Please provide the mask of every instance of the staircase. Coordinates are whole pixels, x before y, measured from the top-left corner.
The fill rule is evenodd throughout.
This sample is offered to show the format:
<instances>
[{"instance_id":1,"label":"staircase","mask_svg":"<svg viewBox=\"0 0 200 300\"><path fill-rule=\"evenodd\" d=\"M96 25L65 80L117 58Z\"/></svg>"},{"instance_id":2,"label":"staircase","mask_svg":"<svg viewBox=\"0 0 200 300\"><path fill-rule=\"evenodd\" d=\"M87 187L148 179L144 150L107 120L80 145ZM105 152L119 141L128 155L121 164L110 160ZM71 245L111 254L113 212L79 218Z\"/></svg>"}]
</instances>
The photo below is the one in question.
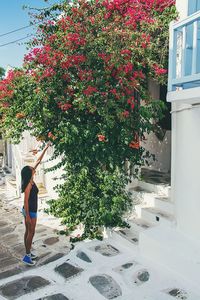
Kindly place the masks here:
<instances>
[{"instance_id":1,"label":"staircase","mask_svg":"<svg viewBox=\"0 0 200 300\"><path fill-rule=\"evenodd\" d=\"M162 174L157 173L157 180L151 180L147 177L143 180L135 182L127 188L132 194L132 198L135 205L134 209L125 219L129 224L131 228L116 228L113 234L121 237L121 242L125 244L127 247L135 249L135 245L139 245L137 249L141 256L155 264L159 264L164 268L168 268L174 272L183 280L184 284L192 286L194 290L200 292L199 278L200 270L200 242L192 239L177 229L175 215L175 208L170 196L171 189L168 182L162 182Z\"/></svg>"},{"instance_id":2,"label":"staircase","mask_svg":"<svg viewBox=\"0 0 200 300\"><path fill-rule=\"evenodd\" d=\"M125 218L125 221L129 224L130 228L116 228L115 232L130 242L134 244L138 244L140 240L140 235L145 231L157 226L163 226L167 228L171 228L175 227L176 222L174 216L174 205L171 201L170 196L170 192L169 177L166 181L166 174L160 172L145 170L145 175L143 178L145 181L142 180L136 181L129 185L128 190L132 195L133 202L134 206L134 210L129 213ZM152 177L152 172L157 176ZM165 176L164 180L162 179L163 175Z\"/></svg>"},{"instance_id":3,"label":"staircase","mask_svg":"<svg viewBox=\"0 0 200 300\"><path fill-rule=\"evenodd\" d=\"M16 178L12 175L10 174L5 176L5 182L7 197L11 199L11 198L15 198L18 197L17 191L17 187Z\"/></svg>"}]
</instances>

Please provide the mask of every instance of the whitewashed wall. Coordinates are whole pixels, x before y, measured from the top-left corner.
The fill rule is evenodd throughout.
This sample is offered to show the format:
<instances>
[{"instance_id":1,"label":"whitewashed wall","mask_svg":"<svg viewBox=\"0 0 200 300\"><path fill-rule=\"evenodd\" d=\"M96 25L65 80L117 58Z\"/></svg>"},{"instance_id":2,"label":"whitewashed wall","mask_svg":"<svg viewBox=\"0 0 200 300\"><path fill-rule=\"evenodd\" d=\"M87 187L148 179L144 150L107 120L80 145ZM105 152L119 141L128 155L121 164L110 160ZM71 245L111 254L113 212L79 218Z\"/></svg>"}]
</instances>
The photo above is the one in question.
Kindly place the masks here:
<instances>
[{"instance_id":1,"label":"whitewashed wall","mask_svg":"<svg viewBox=\"0 0 200 300\"><path fill-rule=\"evenodd\" d=\"M176 0L176 6L179 13L180 20L181 19L183 19L187 17L188 11L188 1L194 1L192 0Z\"/></svg>"},{"instance_id":2,"label":"whitewashed wall","mask_svg":"<svg viewBox=\"0 0 200 300\"><path fill-rule=\"evenodd\" d=\"M177 229L197 241L200 241L200 182L200 177L199 173L200 167L200 133L199 135L200 127L200 107L198 101L200 105L200 93L195 89L190 89L189 93L183 90L184 95L188 95L188 101L186 96L172 103L172 171L171 180L172 190L171 194L172 200L175 204L175 209L177 225ZM188 0L177 0L177 7L180 13L181 18L185 18L187 16L188 4ZM175 100L179 91L172 93L171 101ZM195 99L195 106L189 106L193 103L191 99Z\"/></svg>"},{"instance_id":3,"label":"whitewashed wall","mask_svg":"<svg viewBox=\"0 0 200 300\"><path fill-rule=\"evenodd\" d=\"M172 196L175 203L176 211L177 229L180 230L192 238L200 240L200 164L200 137L199 133L200 127L200 107L194 107L191 109L187 109L177 112L175 111L185 107L180 104L175 104L173 107L174 111L173 116L173 128L172 157ZM200 94L199 99L200 101Z\"/></svg>"},{"instance_id":4,"label":"whitewashed wall","mask_svg":"<svg viewBox=\"0 0 200 300\"><path fill-rule=\"evenodd\" d=\"M57 184L62 184L63 182L64 181L60 179L58 180L53 179L56 178L60 178L60 177L62 174L62 169L60 169L50 172L44 173L44 184L50 197L56 199L58 196L54 188ZM60 159L58 158L52 161L48 161L51 156L52 153L47 153L46 158L45 156L45 161L43 165L45 169L48 168L55 166L56 164L60 162ZM47 149L50 150L52 149Z\"/></svg>"},{"instance_id":5,"label":"whitewashed wall","mask_svg":"<svg viewBox=\"0 0 200 300\"><path fill-rule=\"evenodd\" d=\"M39 150L39 145L34 137L30 136L29 132L24 132L22 141L17 145L12 145L13 159L13 167L12 174L16 176L16 180L18 193L20 196L21 176L21 170L25 165L29 165L33 166L35 162L41 153L41 151L35 156L31 154L30 150L38 148ZM36 183L41 186L41 185L45 187L47 191L49 196L53 198L57 198L57 194L53 188L59 183L60 184L63 182L60 180L54 180L55 177L59 178L62 174L62 170L58 170L51 172L44 173L44 169L51 167L57 164L60 160L59 158L53 161L49 161L53 154L53 147L49 147L41 163L38 167L36 172L35 179Z\"/></svg>"}]
</instances>

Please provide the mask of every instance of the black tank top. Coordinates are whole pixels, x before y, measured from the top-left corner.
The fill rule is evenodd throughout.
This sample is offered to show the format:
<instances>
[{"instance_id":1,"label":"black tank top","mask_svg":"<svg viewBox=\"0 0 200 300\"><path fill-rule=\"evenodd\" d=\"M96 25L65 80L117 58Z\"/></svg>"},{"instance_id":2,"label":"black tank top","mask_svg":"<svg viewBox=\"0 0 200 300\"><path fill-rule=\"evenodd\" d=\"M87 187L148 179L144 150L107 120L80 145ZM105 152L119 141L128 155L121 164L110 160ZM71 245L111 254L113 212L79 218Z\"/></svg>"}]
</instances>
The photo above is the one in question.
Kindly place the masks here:
<instances>
[{"instance_id":1,"label":"black tank top","mask_svg":"<svg viewBox=\"0 0 200 300\"><path fill-rule=\"evenodd\" d=\"M29 200L29 212L37 212L38 204L38 191L39 191L35 183L32 186L32 187L30 191Z\"/></svg>"}]
</instances>

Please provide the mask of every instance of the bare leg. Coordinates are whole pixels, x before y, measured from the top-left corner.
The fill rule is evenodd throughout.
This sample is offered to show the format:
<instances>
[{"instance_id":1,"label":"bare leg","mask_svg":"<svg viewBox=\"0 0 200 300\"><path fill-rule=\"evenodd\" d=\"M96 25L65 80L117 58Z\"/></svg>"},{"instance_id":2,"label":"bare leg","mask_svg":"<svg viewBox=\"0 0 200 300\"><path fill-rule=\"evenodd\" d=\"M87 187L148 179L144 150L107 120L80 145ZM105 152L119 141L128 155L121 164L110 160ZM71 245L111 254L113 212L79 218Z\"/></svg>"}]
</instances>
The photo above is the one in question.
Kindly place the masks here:
<instances>
[{"instance_id":1,"label":"bare leg","mask_svg":"<svg viewBox=\"0 0 200 300\"><path fill-rule=\"evenodd\" d=\"M27 233L25 242L26 252L28 254L29 254L31 249L33 237L34 237L36 224L37 219L35 218L33 219L31 219L31 224L26 224L27 226Z\"/></svg>"},{"instance_id":2,"label":"bare leg","mask_svg":"<svg viewBox=\"0 0 200 300\"><path fill-rule=\"evenodd\" d=\"M28 225L26 224L26 220L24 217L25 223L25 227L24 240L24 244L26 250L26 241L28 233Z\"/></svg>"}]
</instances>

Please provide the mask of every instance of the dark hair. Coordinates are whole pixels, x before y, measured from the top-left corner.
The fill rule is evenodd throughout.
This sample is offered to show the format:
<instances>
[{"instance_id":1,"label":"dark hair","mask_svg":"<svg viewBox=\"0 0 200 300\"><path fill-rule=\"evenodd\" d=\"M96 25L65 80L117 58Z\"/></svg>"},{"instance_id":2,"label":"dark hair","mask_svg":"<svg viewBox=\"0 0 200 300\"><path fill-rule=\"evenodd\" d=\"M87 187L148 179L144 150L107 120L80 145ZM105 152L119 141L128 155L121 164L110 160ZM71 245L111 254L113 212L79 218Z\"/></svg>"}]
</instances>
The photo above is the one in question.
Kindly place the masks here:
<instances>
[{"instance_id":1,"label":"dark hair","mask_svg":"<svg viewBox=\"0 0 200 300\"><path fill-rule=\"evenodd\" d=\"M32 171L31 167L27 166L25 166L21 171L21 189L22 193L24 192L31 179L32 175Z\"/></svg>"}]
</instances>

